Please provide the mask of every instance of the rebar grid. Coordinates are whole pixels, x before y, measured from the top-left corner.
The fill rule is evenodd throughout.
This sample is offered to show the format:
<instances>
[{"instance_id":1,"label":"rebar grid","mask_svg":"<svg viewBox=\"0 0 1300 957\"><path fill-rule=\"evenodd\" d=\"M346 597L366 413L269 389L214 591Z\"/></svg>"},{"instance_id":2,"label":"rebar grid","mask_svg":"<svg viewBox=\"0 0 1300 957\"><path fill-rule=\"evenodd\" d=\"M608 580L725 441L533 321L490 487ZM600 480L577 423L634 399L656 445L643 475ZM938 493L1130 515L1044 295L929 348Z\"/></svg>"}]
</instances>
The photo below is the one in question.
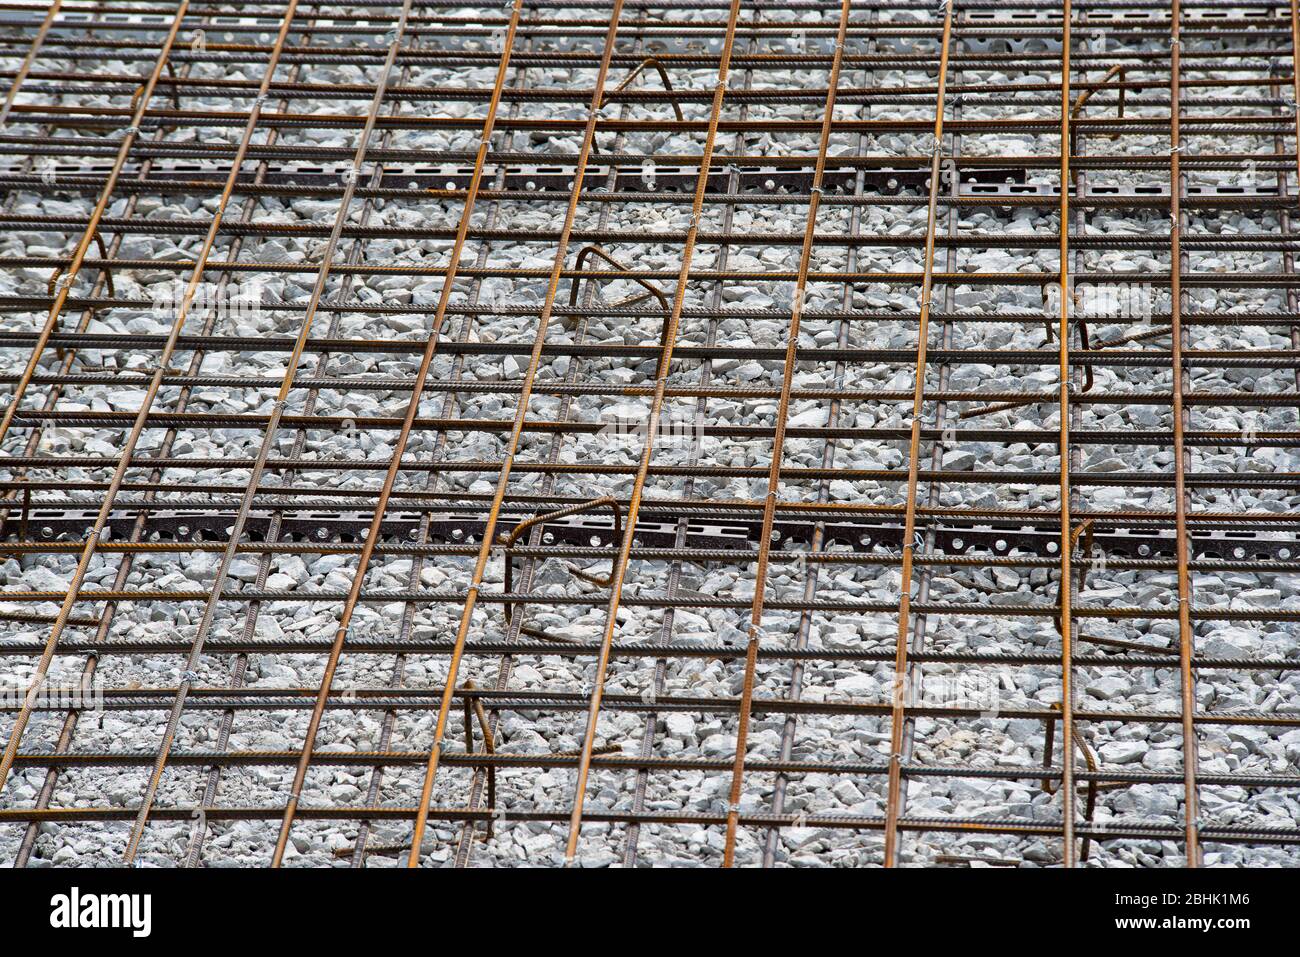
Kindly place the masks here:
<instances>
[{"instance_id":1,"label":"rebar grid","mask_svg":"<svg viewBox=\"0 0 1300 957\"><path fill-rule=\"evenodd\" d=\"M525 0L478 9L438 3L70 2L0 10L0 238L1 674L0 861L272 866L1158 864L1296 863L1300 838L1300 511L1296 511L1300 335L1291 217L1300 176L1297 0L992 2Z\"/></svg>"}]
</instances>

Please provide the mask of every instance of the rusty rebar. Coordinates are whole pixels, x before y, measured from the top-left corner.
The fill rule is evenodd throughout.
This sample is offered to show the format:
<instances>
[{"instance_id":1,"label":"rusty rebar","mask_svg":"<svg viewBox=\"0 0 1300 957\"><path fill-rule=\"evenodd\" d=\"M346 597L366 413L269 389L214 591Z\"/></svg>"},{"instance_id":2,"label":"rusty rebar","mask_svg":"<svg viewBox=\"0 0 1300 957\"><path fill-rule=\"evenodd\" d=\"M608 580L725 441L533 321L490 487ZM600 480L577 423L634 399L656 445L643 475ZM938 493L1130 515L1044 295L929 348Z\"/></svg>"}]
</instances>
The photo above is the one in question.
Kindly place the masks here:
<instances>
[{"instance_id":1,"label":"rusty rebar","mask_svg":"<svg viewBox=\"0 0 1300 957\"><path fill-rule=\"evenodd\" d=\"M658 863L674 824L711 831L701 861L776 866L824 854L788 843L796 826L869 864L1013 863L1031 841L1066 863L1106 864L1141 840L1192 866L1228 844L1300 847L1297 829L1257 824L1252 802L1300 786L1296 768L1213 761L1216 736L1283 735L1300 725L1288 698L1300 614L1275 591L1300 570L1300 520L1293 507L1300 357L1294 222L1300 1L1203 19L1199 0L1168 9L1028 4L1035 17L1007 26L987 6L857 0L751 10L731 0L567 7L550 0L481 12L371 0L320 23L286 2L249 8L221 42L188 44L218 6L130 1L105 11L16 10L6 31L0 269L13 279L2 296L0 550L12 573L0 599L0 656L35 682L8 698L1 820L20 833L15 865L38 865L70 825L122 823L128 862L200 864L225 853L225 823L248 821L276 866L405 853L408 864L574 863L597 845L629 866ZM970 730L990 714L978 701L931 701L922 682L997 673L997 717L1034 726L1027 762L976 751L935 761L936 728ZM930 815L910 793L923 778L1044 788L1060 817ZM125 806L64 807L65 784L129 771L147 783ZM245 276L273 282L250 324L200 306L199 290L228 294ZM1179 701L1139 707L1131 690L1098 705L1097 675L1180 681ZM290 800L230 805L237 768L283 775ZM1145 320L1085 307L1087 286L1141 284ZM1111 793L1139 783L1184 800L1180 809L1123 816ZM307 732L273 750L240 741L244 721L300 719ZM102 712L40 695L55 671L103 690ZM649 401L644 442L613 443L609 408ZM1110 764L1105 743L1154 735L1162 761ZM853 783L826 813L803 807L801 777ZM1219 677L1270 689L1256 710L1224 706ZM1249 792L1232 820L1196 800L1214 786ZM257 681L258 669L299 657L310 677ZM837 681L891 669L896 683L844 694ZM316 784L337 768L360 788L344 801ZM658 428L685 409L694 417L680 450ZM134 726L119 745L94 736L104 714ZM171 280L188 291L160 322L156 290ZM1001 835L997 856L964 853L966 837ZM730 683L714 690L680 683L700 667ZM184 769L197 784L165 802L161 786ZM864 731L853 753L829 750L848 723ZM519 801L544 773L561 797ZM681 732L678 715L707 716L708 731ZM685 778L702 788L688 809L675 802ZM178 820L188 845L155 840ZM119 678L143 659L151 678Z\"/></svg>"},{"instance_id":2,"label":"rusty rebar","mask_svg":"<svg viewBox=\"0 0 1300 957\"><path fill-rule=\"evenodd\" d=\"M938 69L938 85L932 132L933 150L931 164L923 278L920 295L920 311L915 359L915 376L909 445L907 457L908 464L899 592L898 628L891 696L889 774L886 810L884 865L892 868L897 862L898 823L901 811L901 773L904 721L907 707L908 641L911 624L911 597L922 419L924 408L931 295L934 278L934 259L944 122L944 100L953 22L953 0L947 0L943 7L944 14Z\"/></svg>"}]
</instances>

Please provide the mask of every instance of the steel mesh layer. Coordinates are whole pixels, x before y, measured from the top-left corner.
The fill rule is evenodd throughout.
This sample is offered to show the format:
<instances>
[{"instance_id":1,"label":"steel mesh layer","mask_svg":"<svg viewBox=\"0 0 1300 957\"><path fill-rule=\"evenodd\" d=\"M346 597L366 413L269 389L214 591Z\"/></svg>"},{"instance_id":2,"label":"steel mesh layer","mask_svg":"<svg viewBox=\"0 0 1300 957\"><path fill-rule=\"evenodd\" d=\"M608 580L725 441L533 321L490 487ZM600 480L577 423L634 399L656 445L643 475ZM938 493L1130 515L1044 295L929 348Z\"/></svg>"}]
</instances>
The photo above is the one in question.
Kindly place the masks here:
<instances>
[{"instance_id":1,"label":"steel mesh layer","mask_svg":"<svg viewBox=\"0 0 1300 957\"><path fill-rule=\"evenodd\" d=\"M1300 863L1300 311L1296 303L1297 1L762 2L216 3L0 4L0 550L0 860L6 863L293 866L716 865L1170 866Z\"/></svg>"}]
</instances>

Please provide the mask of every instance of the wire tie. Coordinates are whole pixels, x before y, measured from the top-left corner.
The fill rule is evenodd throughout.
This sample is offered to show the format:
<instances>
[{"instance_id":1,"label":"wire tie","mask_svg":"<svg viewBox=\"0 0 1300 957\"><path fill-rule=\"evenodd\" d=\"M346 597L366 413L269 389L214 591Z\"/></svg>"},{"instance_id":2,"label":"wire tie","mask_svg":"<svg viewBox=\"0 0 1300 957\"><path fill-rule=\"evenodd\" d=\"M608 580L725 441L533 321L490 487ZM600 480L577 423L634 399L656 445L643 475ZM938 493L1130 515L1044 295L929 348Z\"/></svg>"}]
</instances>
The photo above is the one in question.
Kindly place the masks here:
<instances>
[{"instance_id":1,"label":"wire tie","mask_svg":"<svg viewBox=\"0 0 1300 957\"><path fill-rule=\"evenodd\" d=\"M182 683L192 684L196 683L200 676L196 671L187 670L181 674Z\"/></svg>"},{"instance_id":2,"label":"wire tie","mask_svg":"<svg viewBox=\"0 0 1300 957\"><path fill-rule=\"evenodd\" d=\"M727 804L727 810L729 814L732 813L739 814L741 809L740 803L736 802L732 802Z\"/></svg>"}]
</instances>

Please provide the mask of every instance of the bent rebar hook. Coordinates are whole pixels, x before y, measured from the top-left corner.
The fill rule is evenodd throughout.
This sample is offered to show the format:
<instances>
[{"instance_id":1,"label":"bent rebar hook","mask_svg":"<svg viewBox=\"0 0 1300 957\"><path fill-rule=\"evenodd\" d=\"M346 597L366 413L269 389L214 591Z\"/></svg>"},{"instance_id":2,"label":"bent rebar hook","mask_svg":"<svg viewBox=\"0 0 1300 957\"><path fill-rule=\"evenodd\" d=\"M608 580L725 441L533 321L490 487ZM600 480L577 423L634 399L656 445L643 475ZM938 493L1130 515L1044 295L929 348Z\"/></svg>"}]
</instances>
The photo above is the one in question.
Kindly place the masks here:
<instances>
[{"instance_id":1,"label":"bent rebar hook","mask_svg":"<svg viewBox=\"0 0 1300 957\"><path fill-rule=\"evenodd\" d=\"M505 546L504 590L507 594L513 591L514 569L514 546L523 533L536 526L559 519L609 506L614 516L613 537L616 542L622 539L622 514L616 498L605 496L532 517L520 523L509 533L499 533L496 543ZM612 565L609 576L602 578L571 566L568 571L575 576L600 587L608 587L612 582L615 570ZM520 633L542 640L556 642L571 642L571 639L554 636L542 630L520 625ZM515 603L508 603L504 605L507 629L511 626Z\"/></svg>"},{"instance_id":2,"label":"bent rebar hook","mask_svg":"<svg viewBox=\"0 0 1300 957\"><path fill-rule=\"evenodd\" d=\"M606 92L602 98L601 107L603 108L611 94L622 92L640 74L644 71L646 67L653 66L659 74L666 90L671 93L673 89L669 76L661 61L654 57L648 57L628 73L626 77L612 90ZM678 122L684 122L684 115L679 104L674 99L671 104Z\"/></svg>"},{"instance_id":3,"label":"bent rebar hook","mask_svg":"<svg viewBox=\"0 0 1300 957\"><path fill-rule=\"evenodd\" d=\"M1094 776L1088 780L1084 819L1085 823L1091 824L1094 817L1098 792L1127 786L1127 782L1113 782L1101 783ZM1074 744L1083 754L1086 765L1090 775L1095 775L1099 769L1095 755L1076 727L1072 727L1071 734ZM1054 750L1054 740L1056 715L1047 717L1045 724L1044 754L1042 766L1045 770L1050 768ZM1051 796L1060 790L1061 785L1046 778L1041 781L1043 791ZM1086 861L1090 852L1091 838L1086 836L1082 838L1080 859ZM1061 702L1055 702L1049 707L1058 711L1063 711Z\"/></svg>"},{"instance_id":4,"label":"bent rebar hook","mask_svg":"<svg viewBox=\"0 0 1300 957\"><path fill-rule=\"evenodd\" d=\"M94 239L99 249L104 264L101 268L105 275L107 288L111 297L116 297L112 274L108 266L109 259L104 241L98 229L95 230ZM63 266L56 267L47 284L47 294L51 296L55 294L58 281L63 272Z\"/></svg>"},{"instance_id":5,"label":"bent rebar hook","mask_svg":"<svg viewBox=\"0 0 1300 957\"><path fill-rule=\"evenodd\" d=\"M1118 76L1120 83L1118 103L1118 118L1123 118L1127 88L1123 85L1126 79L1127 67L1121 64L1116 64L1109 68L1097 85L1083 91L1077 98L1071 111L1071 121L1079 117L1082 107L1093 94L1103 89L1112 77ZM1071 125L1070 134L1070 149L1072 154L1076 154L1077 130ZM1114 139L1118 137L1118 133L1102 134Z\"/></svg>"},{"instance_id":6,"label":"bent rebar hook","mask_svg":"<svg viewBox=\"0 0 1300 957\"><path fill-rule=\"evenodd\" d=\"M647 58L630 71L627 75L617 86L603 94L599 108L603 110L610 96L623 91L640 74L649 66L653 66L659 74L666 90L670 93L674 92L669 76L661 61L652 56ZM671 105L677 120L681 123L685 121L684 113L676 100L671 100ZM592 142L592 152L597 153L601 152L593 135Z\"/></svg>"},{"instance_id":7,"label":"bent rebar hook","mask_svg":"<svg viewBox=\"0 0 1300 957\"><path fill-rule=\"evenodd\" d=\"M569 305L571 309L576 308L583 277L584 265L590 256L596 256L619 269L627 271L627 267L597 245L584 246L578 253L575 261L576 273L570 290ZM638 277L628 277L647 291L643 294L622 300L613 306L617 308L652 297L657 300L665 313L665 317L660 339L661 348L665 347L668 341L671 304L663 290L645 280ZM588 283L596 277L587 276Z\"/></svg>"}]
</instances>

